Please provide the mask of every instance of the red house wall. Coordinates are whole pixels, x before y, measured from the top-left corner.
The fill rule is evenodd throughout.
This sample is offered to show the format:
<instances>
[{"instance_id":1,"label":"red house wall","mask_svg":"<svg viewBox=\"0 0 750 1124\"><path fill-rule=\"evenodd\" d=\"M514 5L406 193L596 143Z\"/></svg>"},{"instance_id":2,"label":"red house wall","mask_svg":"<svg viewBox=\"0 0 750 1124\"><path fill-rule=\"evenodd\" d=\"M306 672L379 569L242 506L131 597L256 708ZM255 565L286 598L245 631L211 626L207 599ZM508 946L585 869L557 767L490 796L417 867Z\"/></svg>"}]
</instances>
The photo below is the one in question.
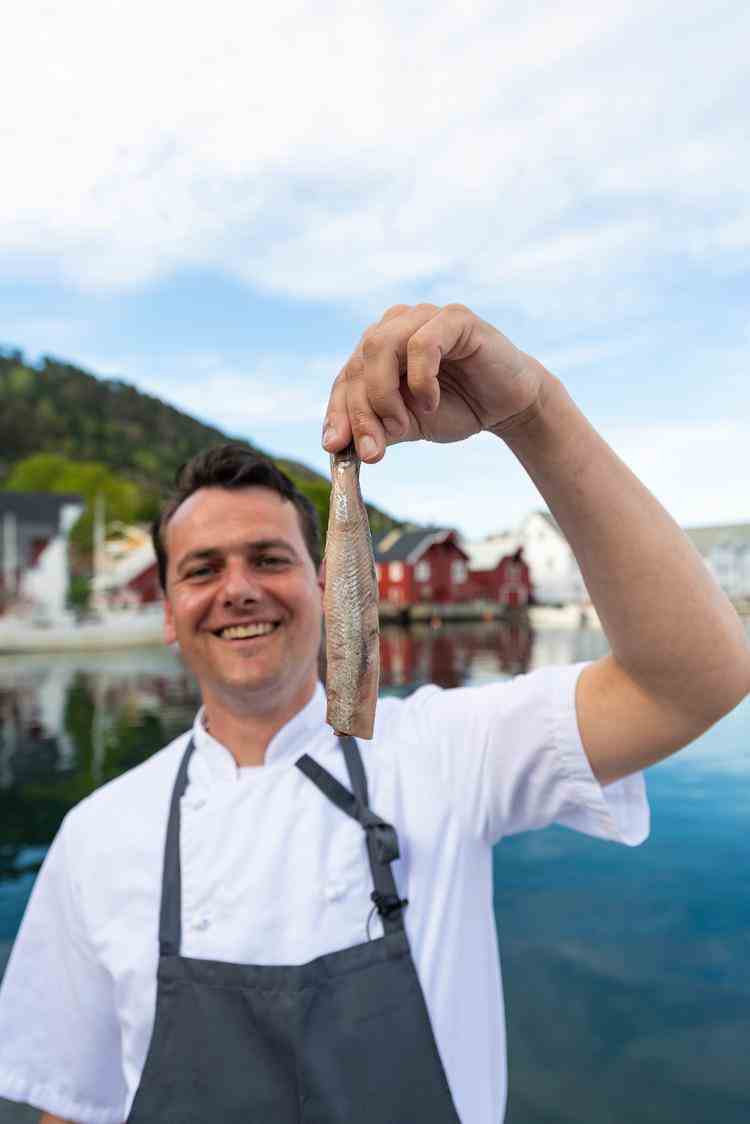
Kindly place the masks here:
<instances>
[{"instance_id":1,"label":"red house wall","mask_svg":"<svg viewBox=\"0 0 750 1124\"><path fill-rule=\"evenodd\" d=\"M479 570L471 572L472 585L475 591L475 596L482 597L512 607L520 607L528 603L532 587L529 567L522 558L518 559L511 555L503 557L494 570Z\"/></svg>"},{"instance_id":2,"label":"red house wall","mask_svg":"<svg viewBox=\"0 0 750 1124\"><path fill-rule=\"evenodd\" d=\"M430 577L420 581L414 576L415 601L428 601L441 604L465 600L469 594L468 571L467 578L463 583L453 583L451 569L453 561L461 561L466 567L466 554L453 542L449 540L442 543L434 543L422 556L420 560L430 564Z\"/></svg>"},{"instance_id":3,"label":"red house wall","mask_svg":"<svg viewBox=\"0 0 750 1124\"><path fill-rule=\"evenodd\" d=\"M394 563L378 562L378 583L380 600L405 606L424 601L443 603L465 600L471 596L471 588L468 571L464 583L453 583L451 568L453 561L462 561L466 567L468 557L452 540L439 543L433 543L414 565L401 561L402 575L397 581L392 578L390 568ZM415 572L420 562L426 562L430 565L430 578L417 580Z\"/></svg>"},{"instance_id":4,"label":"red house wall","mask_svg":"<svg viewBox=\"0 0 750 1124\"><path fill-rule=\"evenodd\" d=\"M399 580L392 578L390 568L393 563L383 562L377 564L378 578L379 600L401 605L407 605L411 603L413 590L413 580L412 567L406 562L400 563L402 570L402 576Z\"/></svg>"},{"instance_id":5,"label":"red house wall","mask_svg":"<svg viewBox=\"0 0 750 1124\"><path fill-rule=\"evenodd\" d=\"M498 597L501 602L511 608L522 607L528 603L531 590L530 570L523 559L509 556L502 559L498 567Z\"/></svg>"}]
</instances>

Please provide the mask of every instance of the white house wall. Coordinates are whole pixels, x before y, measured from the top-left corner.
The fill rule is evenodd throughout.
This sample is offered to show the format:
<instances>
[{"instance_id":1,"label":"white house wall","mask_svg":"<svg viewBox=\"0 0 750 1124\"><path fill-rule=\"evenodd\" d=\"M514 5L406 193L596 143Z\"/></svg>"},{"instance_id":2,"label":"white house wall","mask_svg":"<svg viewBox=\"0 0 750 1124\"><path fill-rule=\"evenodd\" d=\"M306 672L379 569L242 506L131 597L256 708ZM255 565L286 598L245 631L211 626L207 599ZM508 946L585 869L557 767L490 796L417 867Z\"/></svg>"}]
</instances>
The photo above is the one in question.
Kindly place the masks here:
<instances>
[{"instance_id":1,"label":"white house wall","mask_svg":"<svg viewBox=\"0 0 750 1124\"><path fill-rule=\"evenodd\" d=\"M529 567L536 601L541 604L558 604L581 603L589 600L580 570L566 540L545 517L538 513L532 513L523 520L519 532L519 538L524 550L524 557Z\"/></svg>"},{"instance_id":2,"label":"white house wall","mask_svg":"<svg viewBox=\"0 0 750 1124\"><path fill-rule=\"evenodd\" d=\"M590 601L580 569L566 540L553 522L539 512L531 512L523 519L516 535L489 537L481 543L464 544L470 556L470 569L486 569L497 563L501 554L511 553L521 545L528 566L536 600L541 604L582 604ZM705 563L725 593L730 597L738 599L750 598L750 544L747 540L747 529L743 526L731 536L700 551Z\"/></svg>"},{"instance_id":3,"label":"white house wall","mask_svg":"<svg viewBox=\"0 0 750 1124\"><path fill-rule=\"evenodd\" d=\"M723 543L715 545L704 559L720 586L728 596L736 598L750 597L750 544L737 542L739 543Z\"/></svg>"}]
</instances>

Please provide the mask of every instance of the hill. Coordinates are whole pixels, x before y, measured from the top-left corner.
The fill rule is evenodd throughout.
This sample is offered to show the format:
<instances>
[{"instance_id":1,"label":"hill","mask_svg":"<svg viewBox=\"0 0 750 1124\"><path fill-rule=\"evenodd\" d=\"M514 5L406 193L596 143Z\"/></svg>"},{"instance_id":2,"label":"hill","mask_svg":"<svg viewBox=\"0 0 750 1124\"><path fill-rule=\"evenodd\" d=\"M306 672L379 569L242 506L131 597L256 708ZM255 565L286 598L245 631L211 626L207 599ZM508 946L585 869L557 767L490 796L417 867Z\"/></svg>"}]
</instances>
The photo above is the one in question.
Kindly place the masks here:
<instances>
[{"instance_id":1,"label":"hill","mask_svg":"<svg viewBox=\"0 0 750 1124\"><path fill-rule=\"evenodd\" d=\"M202 448L228 440L236 440L270 458L316 501L329 486L328 479L300 462L271 456L244 438L232 437L119 380L99 378L67 362L45 356L37 367L27 364L19 351L0 353L0 489L18 462L39 453L58 453L72 460L100 462L138 486L142 499L140 518L150 518L161 496L171 489L177 468ZM368 504L373 535L381 534L402 522Z\"/></svg>"}]
</instances>

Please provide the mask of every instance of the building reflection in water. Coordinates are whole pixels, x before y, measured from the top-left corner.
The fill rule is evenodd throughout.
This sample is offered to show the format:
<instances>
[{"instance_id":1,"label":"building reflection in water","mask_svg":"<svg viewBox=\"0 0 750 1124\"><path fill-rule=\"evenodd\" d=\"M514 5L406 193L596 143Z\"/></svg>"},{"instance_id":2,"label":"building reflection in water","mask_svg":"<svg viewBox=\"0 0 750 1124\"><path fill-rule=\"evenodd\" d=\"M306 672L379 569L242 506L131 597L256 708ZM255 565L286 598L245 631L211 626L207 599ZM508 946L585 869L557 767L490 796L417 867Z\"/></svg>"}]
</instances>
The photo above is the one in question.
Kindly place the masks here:
<instances>
[{"instance_id":1,"label":"building reflection in water","mask_svg":"<svg viewBox=\"0 0 750 1124\"><path fill-rule=\"evenodd\" d=\"M23 879L35 871L67 811L96 788L141 762L190 725L199 701L195 685L175 654L166 648L136 652L82 655L7 657L0 658L0 883Z\"/></svg>"},{"instance_id":2,"label":"building reflection in water","mask_svg":"<svg viewBox=\"0 0 750 1124\"><path fill-rule=\"evenodd\" d=\"M528 670L532 656L534 634L527 624L519 622L494 621L485 623L437 625L419 624L408 627L384 626L381 631L381 686L391 693L409 693L417 686L430 683L449 688L522 674Z\"/></svg>"},{"instance_id":3,"label":"building reflection in water","mask_svg":"<svg viewBox=\"0 0 750 1124\"><path fill-rule=\"evenodd\" d=\"M17 876L19 855L27 848L47 847L68 810L96 788L138 764L190 726L200 701L195 683L173 650L153 648L123 652L15 657L0 657L0 880ZM427 682L447 688L480 683L521 674L537 665L594 658L602 653L602 633L534 633L522 623L495 621L467 624L384 626L381 635L381 686L384 693L405 695Z\"/></svg>"}]
</instances>

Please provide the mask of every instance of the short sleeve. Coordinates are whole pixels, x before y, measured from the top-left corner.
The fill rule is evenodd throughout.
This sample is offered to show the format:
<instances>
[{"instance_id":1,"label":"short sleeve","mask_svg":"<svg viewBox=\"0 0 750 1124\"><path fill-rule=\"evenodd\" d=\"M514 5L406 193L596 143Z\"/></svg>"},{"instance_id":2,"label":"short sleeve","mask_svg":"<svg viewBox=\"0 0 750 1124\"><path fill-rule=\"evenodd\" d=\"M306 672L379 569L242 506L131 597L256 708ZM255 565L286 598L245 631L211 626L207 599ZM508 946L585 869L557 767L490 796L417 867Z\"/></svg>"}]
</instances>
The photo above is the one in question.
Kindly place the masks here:
<instances>
[{"instance_id":1,"label":"short sleeve","mask_svg":"<svg viewBox=\"0 0 750 1124\"><path fill-rule=\"evenodd\" d=\"M586 663L543 668L496 684L445 690L425 686L408 699L411 723L421 743L429 745L437 757L452 804L469 832L494 844L503 837L557 823L586 834L632 846L642 843L649 833L649 812L643 776L639 772L604 788L596 780L581 741L575 711L575 686Z\"/></svg>"},{"instance_id":2,"label":"short sleeve","mask_svg":"<svg viewBox=\"0 0 750 1124\"><path fill-rule=\"evenodd\" d=\"M81 1124L120 1124L125 1117L126 1090L121 1067L119 1030L115 1010L112 979L93 952L82 917L69 859L67 817L53 842L38 875L0 989L0 1096L24 1103Z\"/></svg>"}]
</instances>

